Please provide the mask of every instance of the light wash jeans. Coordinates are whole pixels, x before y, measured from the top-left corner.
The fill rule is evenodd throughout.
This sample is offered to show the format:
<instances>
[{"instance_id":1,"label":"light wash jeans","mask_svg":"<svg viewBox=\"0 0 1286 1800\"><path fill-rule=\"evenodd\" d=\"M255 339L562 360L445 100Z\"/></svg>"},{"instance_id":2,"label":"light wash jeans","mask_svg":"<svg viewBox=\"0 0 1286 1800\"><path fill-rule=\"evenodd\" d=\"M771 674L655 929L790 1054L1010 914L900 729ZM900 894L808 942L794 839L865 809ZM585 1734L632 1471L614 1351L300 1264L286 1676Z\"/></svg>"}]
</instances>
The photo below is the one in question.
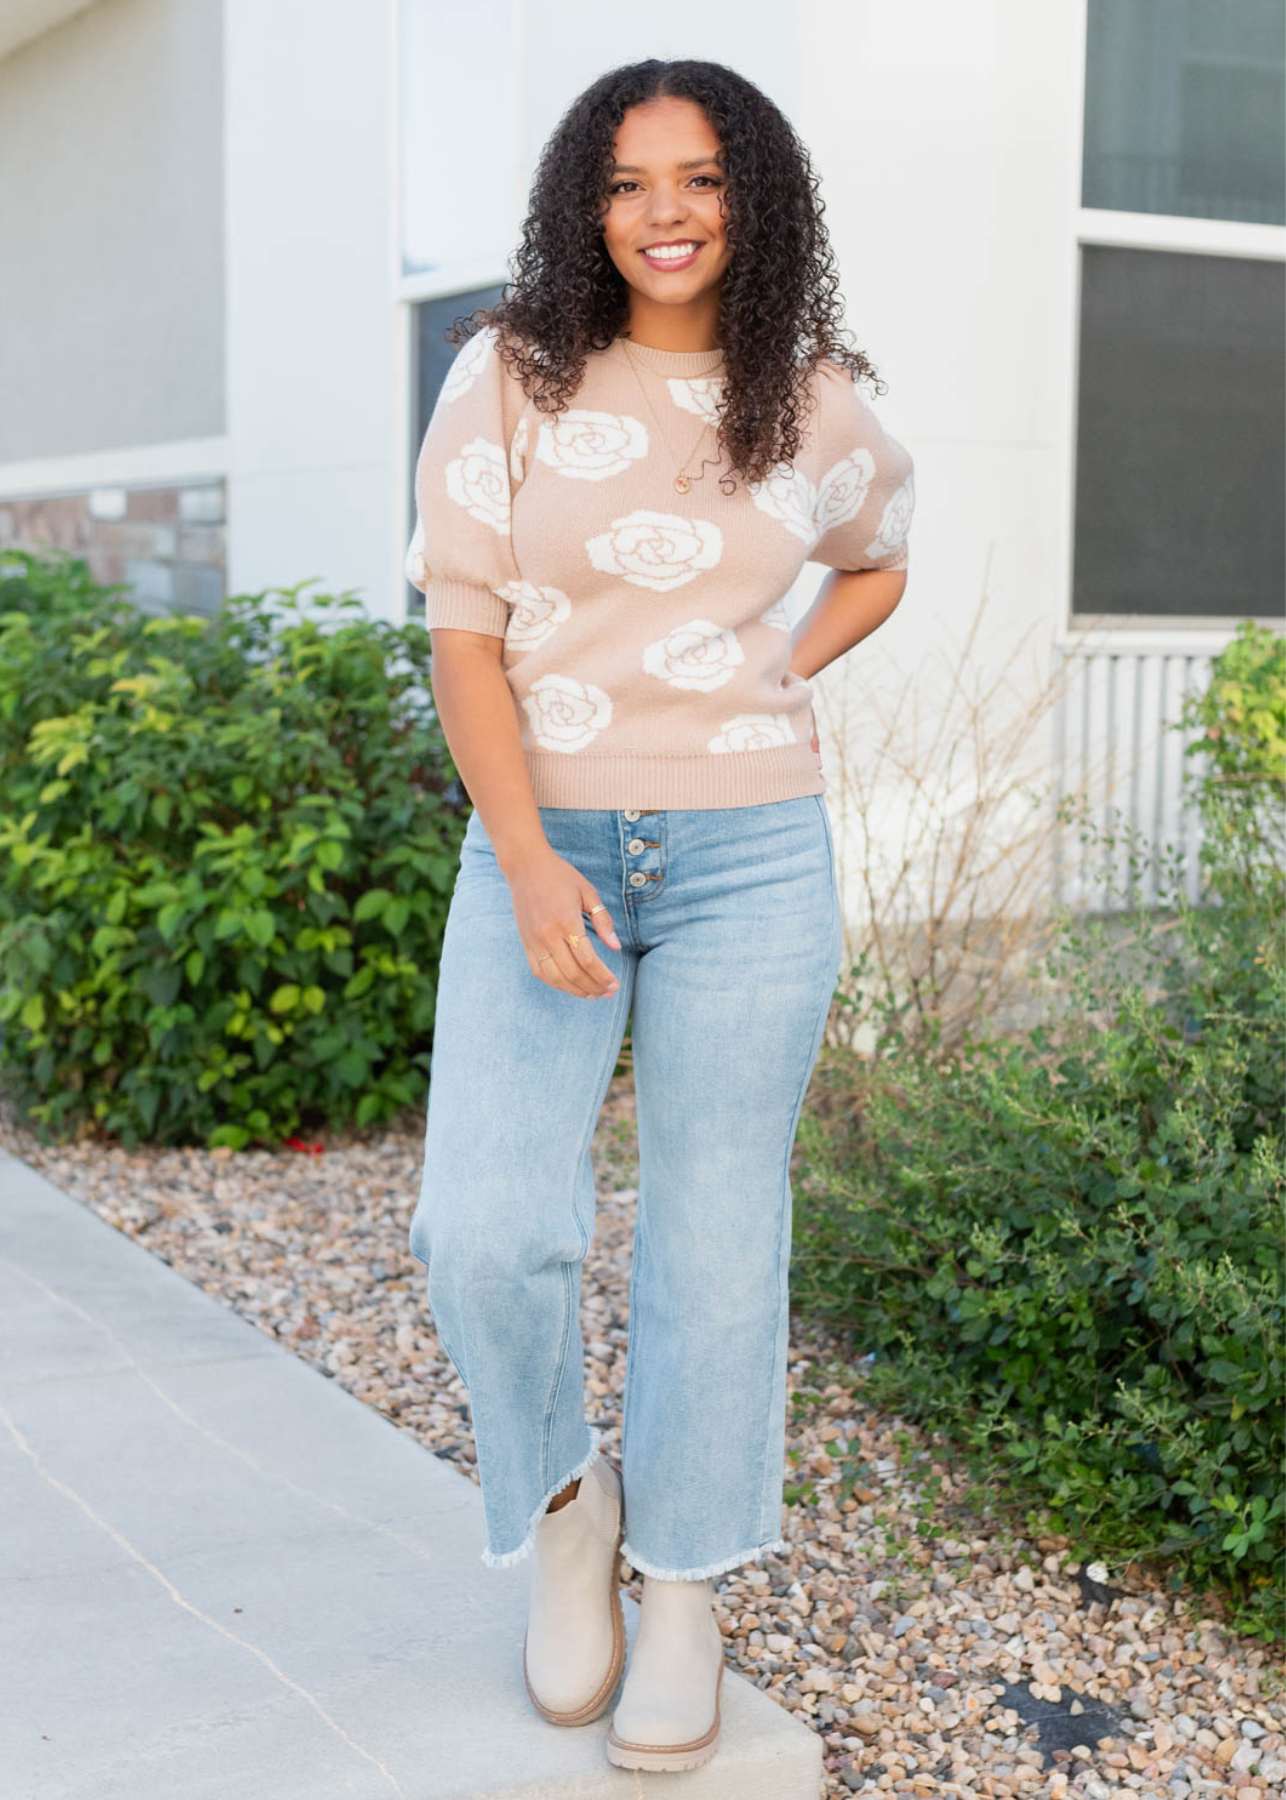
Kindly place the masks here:
<instances>
[{"instance_id":1,"label":"light wash jeans","mask_svg":"<svg viewBox=\"0 0 1286 1800\"><path fill-rule=\"evenodd\" d=\"M788 1165L807 1085L817 1057L843 950L832 838L823 796L728 808L651 810L539 808L548 842L600 891L623 947L591 941L621 985L616 995L590 999L549 987L531 973L514 918L510 891L477 811L469 817L442 947L421 1189L408 1235L411 1251L427 1268L427 1300L442 1343L469 1393L488 1539L482 1562L503 1567L527 1555L548 1502L600 1455L600 1432L585 1419L580 1275L596 1219L591 1143L630 1012L640 1165L622 1428L625 1558L635 1570L663 1580L708 1578L787 1545L782 1536L792 1195Z\"/></svg>"}]
</instances>

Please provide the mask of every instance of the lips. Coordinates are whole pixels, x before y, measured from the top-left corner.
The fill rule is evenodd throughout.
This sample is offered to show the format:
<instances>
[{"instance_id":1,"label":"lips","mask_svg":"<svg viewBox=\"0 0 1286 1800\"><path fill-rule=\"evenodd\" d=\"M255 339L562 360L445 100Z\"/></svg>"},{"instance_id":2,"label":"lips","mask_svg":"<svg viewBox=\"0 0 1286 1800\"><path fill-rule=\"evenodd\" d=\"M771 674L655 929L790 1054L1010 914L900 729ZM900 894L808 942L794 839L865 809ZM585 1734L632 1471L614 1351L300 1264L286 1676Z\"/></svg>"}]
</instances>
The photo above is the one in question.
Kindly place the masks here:
<instances>
[{"instance_id":1,"label":"lips","mask_svg":"<svg viewBox=\"0 0 1286 1800\"><path fill-rule=\"evenodd\" d=\"M702 246L701 241L689 240L676 240L671 244L661 244L645 247L640 252L651 267L662 270L686 268L694 262Z\"/></svg>"}]
</instances>

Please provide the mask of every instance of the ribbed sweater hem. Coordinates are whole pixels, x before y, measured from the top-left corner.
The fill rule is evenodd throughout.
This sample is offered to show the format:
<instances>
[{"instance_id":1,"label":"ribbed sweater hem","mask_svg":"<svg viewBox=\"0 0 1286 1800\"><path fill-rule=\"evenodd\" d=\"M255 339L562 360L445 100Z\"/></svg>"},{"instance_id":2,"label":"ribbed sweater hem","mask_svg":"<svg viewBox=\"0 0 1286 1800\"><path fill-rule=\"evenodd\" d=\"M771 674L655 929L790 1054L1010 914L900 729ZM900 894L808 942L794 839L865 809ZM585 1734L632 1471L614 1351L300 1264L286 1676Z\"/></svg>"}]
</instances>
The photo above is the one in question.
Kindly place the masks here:
<instances>
[{"instance_id":1,"label":"ribbed sweater hem","mask_svg":"<svg viewBox=\"0 0 1286 1800\"><path fill-rule=\"evenodd\" d=\"M824 793L827 784L808 743L721 754L665 755L526 752L526 763L537 806L604 809L700 809L759 804Z\"/></svg>"}]
</instances>

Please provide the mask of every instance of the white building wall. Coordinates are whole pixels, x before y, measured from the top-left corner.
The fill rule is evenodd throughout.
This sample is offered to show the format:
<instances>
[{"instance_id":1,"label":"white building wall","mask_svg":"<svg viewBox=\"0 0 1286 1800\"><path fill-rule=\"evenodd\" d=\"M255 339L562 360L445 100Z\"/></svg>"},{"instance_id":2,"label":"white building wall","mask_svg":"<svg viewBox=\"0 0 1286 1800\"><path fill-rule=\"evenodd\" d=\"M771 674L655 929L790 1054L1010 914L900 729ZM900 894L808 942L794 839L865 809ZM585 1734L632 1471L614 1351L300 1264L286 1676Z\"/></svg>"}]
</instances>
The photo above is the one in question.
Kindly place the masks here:
<instances>
[{"instance_id":1,"label":"white building wall","mask_svg":"<svg viewBox=\"0 0 1286 1800\"><path fill-rule=\"evenodd\" d=\"M1053 622L1067 595L1062 516L1069 466L1079 141L1078 4L1029 5L1023 0L918 0L911 6L800 0L800 102L796 123L819 164L852 327L889 386L877 406L917 455L917 511L907 598L874 643L917 659L928 627L958 630L986 585L994 598L990 630L997 642L1038 618Z\"/></svg>"},{"instance_id":2,"label":"white building wall","mask_svg":"<svg viewBox=\"0 0 1286 1800\"><path fill-rule=\"evenodd\" d=\"M324 589L360 588L373 612L388 612L392 587L391 541L400 524L399 436L405 381L398 309L394 305L394 8L391 0L367 0L359 7L336 0L224 0L228 415L229 593L291 585L315 576Z\"/></svg>"},{"instance_id":3,"label":"white building wall","mask_svg":"<svg viewBox=\"0 0 1286 1800\"><path fill-rule=\"evenodd\" d=\"M888 387L875 406L916 458L916 507L908 584L899 608L875 634L822 674L823 753L854 913L858 910L858 868L873 855L884 860L873 885L904 879L928 894L933 860L949 861L962 839L975 797L956 739L971 711L956 682L988 697L984 736L998 746L1047 678L1069 595L1082 5L1076 0L1033 6L1023 0L916 0L914 5L798 0L799 100L795 121L819 168L852 331ZM997 857L1031 822L1017 785L1052 772L1056 724L1053 713L1032 733L1003 780L1011 788L980 837ZM881 778L870 785L861 770L880 758ZM974 906L986 896L966 886L959 904ZM982 629L966 640L984 601Z\"/></svg>"},{"instance_id":4,"label":"white building wall","mask_svg":"<svg viewBox=\"0 0 1286 1800\"><path fill-rule=\"evenodd\" d=\"M0 493L40 491L81 474L68 460L221 434L224 421L220 0L108 0L78 9L28 0L0 18Z\"/></svg>"}]
</instances>

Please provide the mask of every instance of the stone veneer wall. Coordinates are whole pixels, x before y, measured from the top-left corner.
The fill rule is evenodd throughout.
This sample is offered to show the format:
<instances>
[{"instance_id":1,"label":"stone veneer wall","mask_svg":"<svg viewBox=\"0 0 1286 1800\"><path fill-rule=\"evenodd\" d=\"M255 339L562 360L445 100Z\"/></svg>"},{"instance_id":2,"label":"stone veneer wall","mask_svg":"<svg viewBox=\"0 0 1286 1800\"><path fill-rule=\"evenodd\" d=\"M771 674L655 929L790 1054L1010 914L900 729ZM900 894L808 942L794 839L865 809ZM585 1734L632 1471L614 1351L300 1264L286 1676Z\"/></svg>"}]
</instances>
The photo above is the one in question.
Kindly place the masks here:
<instances>
[{"instance_id":1,"label":"stone veneer wall","mask_svg":"<svg viewBox=\"0 0 1286 1800\"><path fill-rule=\"evenodd\" d=\"M0 550L9 545L33 550L52 543L84 559L97 582L127 584L138 607L152 613L180 612L213 615L225 598L226 574L225 484L220 478L177 484L95 488L87 491L0 500Z\"/></svg>"}]
</instances>

